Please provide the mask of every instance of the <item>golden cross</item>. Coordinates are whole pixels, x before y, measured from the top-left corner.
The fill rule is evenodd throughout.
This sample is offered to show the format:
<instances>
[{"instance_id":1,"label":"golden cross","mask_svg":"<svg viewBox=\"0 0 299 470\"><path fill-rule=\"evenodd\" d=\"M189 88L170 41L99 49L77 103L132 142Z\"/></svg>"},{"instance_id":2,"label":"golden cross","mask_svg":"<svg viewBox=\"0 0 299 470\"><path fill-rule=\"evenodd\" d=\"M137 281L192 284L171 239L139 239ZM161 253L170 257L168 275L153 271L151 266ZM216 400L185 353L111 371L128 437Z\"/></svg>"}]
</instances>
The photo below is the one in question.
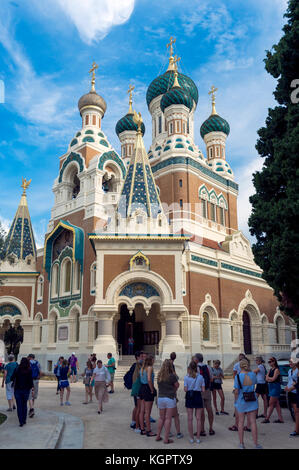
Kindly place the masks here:
<instances>
[{"instance_id":1,"label":"golden cross","mask_svg":"<svg viewBox=\"0 0 299 470\"><path fill-rule=\"evenodd\" d=\"M26 191L29 186L31 182L31 178L29 181L25 180L27 179L22 177L22 183L21 187L23 188L23 193L25 196L26 192Z\"/></svg>"},{"instance_id":2,"label":"golden cross","mask_svg":"<svg viewBox=\"0 0 299 470\"><path fill-rule=\"evenodd\" d=\"M175 66L175 69L178 70L178 63L181 59L179 56L178 58L176 54L174 57L174 61L173 62Z\"/></svg>"},{"instance_id":3,"label":"golden cross","mask_svg":"<svg viewBox=\"0 0 299 470\"><path fill-rule=\"evenodd\" d=\"M170 38L170 42L167 44L167 48L170 48L170 56L174 55L173 54L173 44L175 44L176 40L177 39L171 36Z\"/></svg>"},{"instance_id":4,"label":"golden cross","mask_svg":"<svg viewBox=\"0 0 299 470\"><path fill-rule=\"evenodd\" d=\"M208 92L211 96L212 94L212 101L215 101L215 92L218 91L218 88L215 88L213 84L211 88L212 89Z\"/></svg>"},{"instance_id":5,"label":"golden cross","mask_svg":"<svg viewBox=\"0 0 299 470\"><path fill-rule=\"evenodd\" d=\"M135 86L132 86L131 83L127 92L129 95L129 112L127 113L131 114L133 113L132 106L132 93L135 88Z\"/></svg>"},{"instance_id":6,"label":"golden cross","mask_svg":"<svg viewBox=\"0 0 299 470\"><path fill-rule=\"evenodd\" d=\"M93 61L92 67L89 72L90 73L92 73L92 79L91 83L92 87L91 86L91 91L95 91L95 72L98 68L99 66L94 62Z\"/></svg>"}]
</instances>

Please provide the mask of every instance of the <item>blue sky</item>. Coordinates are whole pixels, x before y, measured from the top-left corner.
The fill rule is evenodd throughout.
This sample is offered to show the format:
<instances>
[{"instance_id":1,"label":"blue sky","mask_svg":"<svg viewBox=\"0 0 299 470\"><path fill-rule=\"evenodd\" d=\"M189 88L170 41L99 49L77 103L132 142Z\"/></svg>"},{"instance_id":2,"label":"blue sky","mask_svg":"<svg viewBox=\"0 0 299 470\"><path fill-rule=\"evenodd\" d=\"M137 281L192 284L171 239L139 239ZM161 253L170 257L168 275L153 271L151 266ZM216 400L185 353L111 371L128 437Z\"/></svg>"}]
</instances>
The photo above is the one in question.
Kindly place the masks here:
<instances>
[{"instance_id":1,"label":"blue sky","mask_svg":"<svg viewBox=\"0 0 299 470\"><path fill-rule=\"evenodd\" d=\"M102 126L112 145L119 151L120 145L114 130L117 120L127 112L128 103L127 90L130 83L135 84L134 107L141 112L146 126L145 143L149 148L151 132L150 118L145 99L146 90L150 82L167 68L167 54L166 45L171 35L177 37L176 52L181 58L180 69L194 80L199 89L199 99L195 121L195 141L205 153L205 147L199 132L201 123L209 116L211 107L207 92L213 83L218 88L216 109L230 124L231 132L227 142L227 159L234 171L236 180L240 185L239 208L240 227L248 237L247 219L251 209L247 198L253 193L251 173L263 165L255 149L258 128L264 124L268 108L274 105L273 92L276 81L264 70L265 51L280 39L284 22L283 15L287 5L286 0L172 0L166 2L158 0L31 0L14 1L0 0L0 77L5 83L5 103L0 104L0 156L1 174L0 197L0 218L6 228L12 220L21 196L21 176L33 179L27 196L38 247L42 245L54 198L51 189L58 172L59 156L65 152L69 142L81 125L77 104L79 97L88 91L90 80L88 72L94 59L99 65L96 89L107 101L107 109Z\"/></svg>"}]
</instances>

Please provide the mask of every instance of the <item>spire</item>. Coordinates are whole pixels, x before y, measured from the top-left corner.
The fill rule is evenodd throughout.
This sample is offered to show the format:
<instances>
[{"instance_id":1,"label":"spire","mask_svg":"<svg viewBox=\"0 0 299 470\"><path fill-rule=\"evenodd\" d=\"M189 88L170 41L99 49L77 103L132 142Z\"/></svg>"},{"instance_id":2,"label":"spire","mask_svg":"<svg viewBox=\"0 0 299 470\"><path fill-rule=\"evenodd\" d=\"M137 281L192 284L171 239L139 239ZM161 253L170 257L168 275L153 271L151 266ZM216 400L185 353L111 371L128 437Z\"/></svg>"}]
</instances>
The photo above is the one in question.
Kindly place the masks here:
<instances>
[{"instance_id":1,"label":"spire","mask_svg":"<svg viewBox=\"0 0 299 470\"><path fill-rule=\"evenodd\" d=\"M132 93L135 88L135 86L130 85L128 90L127 92L129 95L129 110L127 114L133 114L132 103Z\"/></svg>"},{"instance_id":2,"label":"spire","mask_svg":"<svg viewBox=\"0 0 299 470\"><path fill-rule=\"evenodd\" d=\"M208 92L211 96L212 94L212 111L211 115L217 115L217 114L215 106L215 94L218 90L218 88L215 88L213 84L211 88L212 89Z\"/></svg>"},{"instance_id":3,"label":"spire","mask_svg":"<svg viewBox=\"0 0 299 470\"><path fill-rule=\"evenodd\" d=\"M98 65L94 62L93 61L92 67L89 72L90 73L92 73L91 88L90 92L94 92L96 91L95 88L95 72L98 68Z\"/></svg>"},{"instance_id":4,"label":"spire","mask_svg":"<svg viewBox=\"0 0 299 470\"><path fill-rule=\"evenodd\" d=\"M26 192L32 180L27 181L26 179L22 178L22 185L23 191L19 205L12 224L4 244L1 255L2 259L11 254L15 254L18 259L24 259L29 255L36 257L36 247L30 217L27 201Z\"/></svg>"},{"instance_id":5,"label":"spire","mask_svg":"<svg viewBox=\"0 0 299 470\"><path fill-rule=\"evenodd\" d=\"M167 71L170 71L175 69L174 66L173 48L173 44L175 44L176 40L177 39L171 36L170 38L170 42L167 45L167 49L169 48L170 57L169 58L169 63Z\"/></svg>"},{"instance_id":6,"label":"spire","mask_svg":"<svg viewBox=\"0 0 299 470\"><path fill-rule=\"evenodd\" d=\"M122 217L129 218L138 210L146 213L148 219L156 219L158 215L163 212L159 196L147 155L142 136L142 127L143 121L140 113L134 112L133 120L138 127L136 136L135 145L122 190L118 210Z\"/></svg>"}]
</instances>

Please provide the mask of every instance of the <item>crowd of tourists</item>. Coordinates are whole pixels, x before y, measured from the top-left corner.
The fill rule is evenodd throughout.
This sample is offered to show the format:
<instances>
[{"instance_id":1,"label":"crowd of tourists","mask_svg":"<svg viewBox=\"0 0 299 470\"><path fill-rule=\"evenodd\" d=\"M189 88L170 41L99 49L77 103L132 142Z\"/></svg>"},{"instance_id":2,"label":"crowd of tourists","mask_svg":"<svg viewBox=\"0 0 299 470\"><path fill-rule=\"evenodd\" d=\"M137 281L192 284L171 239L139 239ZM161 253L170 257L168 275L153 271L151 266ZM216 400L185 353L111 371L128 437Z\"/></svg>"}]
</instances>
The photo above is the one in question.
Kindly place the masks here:
<instances>
[{"instance_id":1,"label":"crowd of tourists","mask_svg":"<svg viewBox=\"0 0 299 470\"><path fill-rule=\"evenodd\" d=\"M168 444L173 443L171 429L173 418L177 439L182 438L179 415L177 407L177 392L180 385L174 363L176 356L174 352L163 362L160 370L157 375L157 391L155 387L154 357L141 351L135 353L136 361L124 377L125 387L130 390L134 400L131 427L136 433L150 437L156 436L156 441L162 441L161 433L164 429L163 443ZM270 423L270 418L275 408L278 418L273 423L283 423L279 400L281 392L281 375L276 358L272 357L268 360L269 368L267 372L262 356L257 357L255 366L251 370L249 361L244 354L239 354L239 360L235 365L233 370L234 378L234 410L235 424L227 429L238 432L240 449L244 449L244 431L251 432L254 445L257 450L263 447L258 443L257 418L264 418L262 424ZM204 363L202 354L198 353L193 356L184 379L185 405L187 413L189 439L190 443L201 443L201 437L207 436L205 425L205 413L206 411L209 426L208 431L209 436L216 435L213 428L214 418L213 404L216 415L228 415L224 408L225 404L225 398L222 386L224 376L220 360L213 361L213 368ZM299 362L295 363L290 360L290 368L288 374L288 383L285 389L289 403L293 408L296 421L296 429L289 435L292 437L299 436L299 378L298 374ZM152 430L151 425L153 421L150 416L155 398L159 411L159 419L156 433ZM263 414L259 414L259 396L262 400ZM217 403L218 394L220 399L220 412Z\"/></svg>"},{"instance_id":2,"label":"crowd of tourists","mask_svg":"<svg viewBox=\"0 0 299 470\"><path fill-rule=\"evenodd\" d=\"M155 389L154 356L143 351L138 351L134 354L136 360L124 377L124 386L131 392L134 402L130 427L140 436L155 437L157 442L162 440L166 444L173 443L171 428L173 419L176 439L184 438L180 426L180 419L177 405L178 401L177 393L180 386L179 379L175 367L176 353L171 353L169 359L164 360L157 375ZM261 423L268 424L275 409L278 417L273 423L284 423L279 400L281 393L281 375L276 358L272 357L268 360L269 370L265 368L265 362L261 356L256 357L256 364L251 368L250 363L244 354L239 354L239 360L233 367L234 385L232 391L234 395L234 423L228 430L238 432L240 449L244 449L244 431L251 432L255 448L260 449L256 420L262 418ZM190 443L200 443L203 437L216 435L213 428L214 416L229 415L225 408L225 396L222 387L224 375L220 360L213 361L213 366L204 363L203 354L197 353L192 357L183 380L187 415L187 424ZM5 366L2 387L6 386L6 395L8 403L8 412L13 412L16 408L20 427L26 424L27 416L33 419L35 412L35 402L38 396L39 380L42 375L41 367L33 353L21 359L19 365L12 354L8 356L8 362ZM94 394L98 405L97 413L102 414L103 404L108 402L108 394L114 394L114 378L116 362L111 353L107 353L107 365L97 358L95 354L91 354L81 375L85 389L85 405L92 403ZM68 359L60 356L53 370L57 380L56 394L60 396L60 405L70 406L71 384L78 381L79 365L77 356L73 353ZM295 418L295 429L289 436L299 436L299 360L295 363L290 359L290 368L288 372L288 382L285 390L288 402L293 409ZM152 424L156 422L151 416L154 400L160 413L156 431L152 430ZM259 415L259 397L263 412ZM206 429L206 414L208 425Z\"/></svg>"}]
</instances>

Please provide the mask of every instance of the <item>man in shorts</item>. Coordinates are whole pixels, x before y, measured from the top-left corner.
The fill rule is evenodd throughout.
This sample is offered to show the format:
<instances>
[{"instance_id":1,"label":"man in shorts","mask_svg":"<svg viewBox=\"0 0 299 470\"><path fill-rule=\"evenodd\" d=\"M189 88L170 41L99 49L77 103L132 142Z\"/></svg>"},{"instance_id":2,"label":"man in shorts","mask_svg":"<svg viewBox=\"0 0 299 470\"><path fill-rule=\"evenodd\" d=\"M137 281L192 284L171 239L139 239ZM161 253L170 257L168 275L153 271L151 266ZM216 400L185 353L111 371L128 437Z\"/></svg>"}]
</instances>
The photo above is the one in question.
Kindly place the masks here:
<instances>
[{"instance_id":1,"label":"man in shorts","mask_svg":"<svg viewBox=\"0 0 299 470\"><path fill-rule=\"evenodd\" d=\"M111 377L111 379L110 383L111 389L109 392L110 394L114 393L114 377L116 368L115 365L115 359L113 358L111 353L107 353L108 363L104 366L107 367Z\"/></svg>"},{"instance_id":2,"label":"man in shorts","mask_svg":"<svg viewBox=\"0 0 299 470\"><path fill-rule=\"evenodd\" d=\"M75 382L77 382L77 373L79 369L79 366L77 356L76 358L75 353L74 351L70 357L69 356L68 363L71 369L71 382L72 384L74 380L73 380L75 376Z\"/></svg>"},{"instance_id":3,"label":"man in shorts","mask_svg":"<svg viewBox=\"0 0 299 470\"><path fill-rule=\"evenodd\" d=\"M41 374L41 367L38 361L36 360L35 359L35 355L31 353L31 354L28 355L28 359L30 362L30 364L32 372L33 385L33 389L30 393L29 398L29 417L33 419L34 413L34 403L38 396L39 385L39 381Z\"/></svg>"},{"instance_id":4,"label":"man in shorts","mask_svg":"<svg viewBox=\"0 0 299 470\"><path fill-rule=\"evenodd\" d=\"M211 380L212 374L211 368L207 365L203 363L203 354L197 353L194 357L195 362L197 363L197 367L198 371L203 377L205 381L205 390L202 394L203 403L204 409L206 409L208 415L209 427L209 435L215 435L215 431L213 430L213 426L214 416L212 406ZM201 431L200 436L206 436L205 427L205 413L203 412L202 416L201 427Z\"/></svg>"}]
</instances>

